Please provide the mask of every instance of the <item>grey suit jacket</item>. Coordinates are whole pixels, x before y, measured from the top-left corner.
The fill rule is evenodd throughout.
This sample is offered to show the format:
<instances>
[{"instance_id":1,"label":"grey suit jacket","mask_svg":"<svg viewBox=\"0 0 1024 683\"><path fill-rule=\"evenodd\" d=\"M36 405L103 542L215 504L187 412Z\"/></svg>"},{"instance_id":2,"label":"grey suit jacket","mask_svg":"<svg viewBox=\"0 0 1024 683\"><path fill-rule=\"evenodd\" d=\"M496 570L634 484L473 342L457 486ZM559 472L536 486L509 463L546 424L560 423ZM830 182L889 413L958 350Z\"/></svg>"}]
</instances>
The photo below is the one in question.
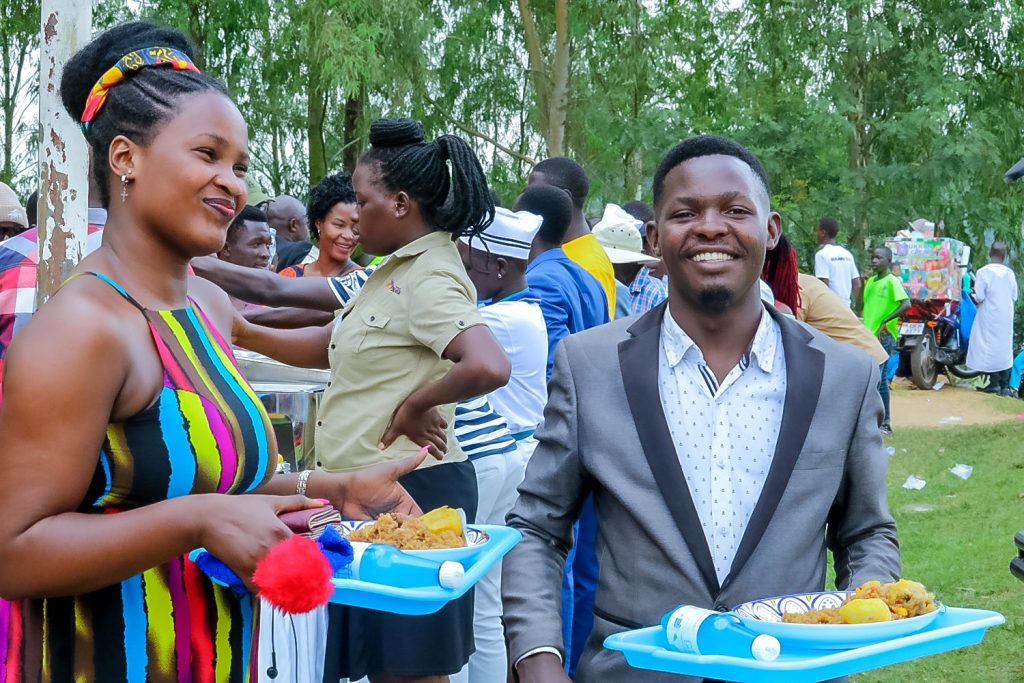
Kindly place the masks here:
<instances>
[{"instance_id":1,"label":"grey suit jacket","mask_svg":"<svg viewBox=\"0 0 1024 683\"><path fill-rule=\"evenodd\" d=\"M560 586L565 558L572 541L572 526L587 495L593 494L598 520L597 556L600 570L596 594L594 628L578 669L577 683L681 681L680 677L630 669L620 653L602 649L603 640L614 632L657 624L662 614L681 602L725 611L746 600L824 589L827 548L834 552L838 586L854 586L871 579L894 580L901 574L895 523L888 511L885 484L887 461L879 430L882 412L878 391L879 367L862 352L772 312L781 327L788 379L782 423L773 462L727 578L721 585L668 428L659 395L658 370L663 304L642 317L622 320L569 337L557 348L544 422L509 524L523 532L523 541L506 558L503 571L504 612L513 662L538 646L562 648Z\"/></svg>"}]
</instances>

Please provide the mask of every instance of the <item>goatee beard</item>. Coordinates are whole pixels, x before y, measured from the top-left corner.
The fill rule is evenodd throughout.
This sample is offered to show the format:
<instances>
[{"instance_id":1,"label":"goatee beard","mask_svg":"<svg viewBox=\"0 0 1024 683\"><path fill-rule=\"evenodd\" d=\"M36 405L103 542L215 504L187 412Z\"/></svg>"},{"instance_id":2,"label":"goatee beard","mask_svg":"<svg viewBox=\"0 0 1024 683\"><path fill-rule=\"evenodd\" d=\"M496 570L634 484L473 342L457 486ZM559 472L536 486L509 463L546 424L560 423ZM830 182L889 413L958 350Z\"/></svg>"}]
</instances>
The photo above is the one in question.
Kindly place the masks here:
<instances>
[{"instance_id":1,"label":"goatee beard","mask_svg":"<svg viewBox=\"0 0 1024 683\"><path fill-rule=\"evenodd\" d=\"M723 287L717 287L703 290L699 294L698 299L698 303L701 309L706 313L713 315L719 315L725 312L729 308L733 301L734 297L731 291Z\"/></svg>"}]
</instances>

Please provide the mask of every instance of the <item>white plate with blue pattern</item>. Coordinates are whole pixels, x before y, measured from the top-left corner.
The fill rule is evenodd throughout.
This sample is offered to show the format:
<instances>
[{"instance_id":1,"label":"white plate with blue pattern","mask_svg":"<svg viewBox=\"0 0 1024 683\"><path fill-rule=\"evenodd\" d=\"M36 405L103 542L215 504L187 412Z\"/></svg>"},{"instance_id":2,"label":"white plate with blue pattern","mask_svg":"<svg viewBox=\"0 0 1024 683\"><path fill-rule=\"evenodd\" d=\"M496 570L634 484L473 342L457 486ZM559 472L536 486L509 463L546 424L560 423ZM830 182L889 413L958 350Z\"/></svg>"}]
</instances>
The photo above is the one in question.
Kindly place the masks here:
<instances>
[{"instance_id":1,"label":"white plate with blue pattern","mask_svg":"<svg viewBox=\"0 0 1024 683\"><path fill-rule=\"evenodd\" d=\"M491 539L486 531L472 527L464 526L464 531L467 543L466 547L437 549L415 550L403 550L405 553L441 562L446 561L462 561L476 556L484 550ZM339 530L342 535L347 537L352 532L374 523L374 521L342 521L339 525Z\"/></svg>"},{"instance_id":2,"label":"white plate with blue pattern","mask_svg":"<svg viewBox=\"0 0 1024 683\"><path fill-rule=\"evenodd\" d=\"M933 612L920 616L886 622L863 624L796 624L782 622L784 613L801 613L818 609L838 608L852 592L846 591L832 591L791 595L755 600L736 606L733 611L750 630L775 636L785 649L787 645L813 649L837 650L863 646L900 637L918 632L931 624L946 609L942 604Z\"/></svg>"}]
</instances>

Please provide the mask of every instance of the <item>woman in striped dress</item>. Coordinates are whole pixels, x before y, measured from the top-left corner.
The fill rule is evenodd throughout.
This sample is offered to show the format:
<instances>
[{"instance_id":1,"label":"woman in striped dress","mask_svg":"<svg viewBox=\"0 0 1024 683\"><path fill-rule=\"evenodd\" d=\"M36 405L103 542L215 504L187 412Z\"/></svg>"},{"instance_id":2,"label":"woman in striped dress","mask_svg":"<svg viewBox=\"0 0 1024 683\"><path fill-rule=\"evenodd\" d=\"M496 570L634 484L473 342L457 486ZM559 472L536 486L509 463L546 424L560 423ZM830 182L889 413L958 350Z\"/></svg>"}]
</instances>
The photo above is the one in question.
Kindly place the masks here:
<instances>
[{"instance_id":1,"label":"woman in striped dress","mask_svg":"<svg viewBox=\"0 0 1024 683\"><path fill-rule=\"evenodd\" d=\"M311 498L327 498L349 516L416 507L395 478L417 467L417 458L353 475L323 475L310 482L273 474L277 451L268 416L236 367L227 342L234 312L224 292L187 274L190 258L220 250L229 224L246 202L247 127L220 83L199 73L187 55L191 47L180 33L143 22L112 28L80 51L65 68L60 94L69 113L81 122L91 149L92 176L109 211L102 247L84 260L75 275L20 333L7 355L0 432L0 596L14 600L5 647L0 647L0 679L12 683L44 681L240 681L248 678L254 616L250 602L212 584L183 556L203 545L242 577L249 577L264 552L290 534L277 513L321 505Z\"/></svg>"}]
</instances>

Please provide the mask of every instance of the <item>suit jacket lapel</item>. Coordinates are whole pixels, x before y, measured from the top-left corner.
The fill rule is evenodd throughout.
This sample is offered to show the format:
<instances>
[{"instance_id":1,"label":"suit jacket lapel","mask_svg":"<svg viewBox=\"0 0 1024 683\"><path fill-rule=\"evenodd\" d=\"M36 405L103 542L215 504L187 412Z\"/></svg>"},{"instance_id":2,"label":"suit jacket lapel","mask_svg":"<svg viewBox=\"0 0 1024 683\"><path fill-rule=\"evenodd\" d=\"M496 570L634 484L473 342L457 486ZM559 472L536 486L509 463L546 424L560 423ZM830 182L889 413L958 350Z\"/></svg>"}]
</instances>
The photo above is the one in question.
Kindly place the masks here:
<instances>
[{"instance_id":1,"label":"suit jacket lapel","mask_svg":"<svg viewBox=\"0 0 1024 683\"><path fill-rule=\"evenodd\" d=\"M760 495L742 538L725 584L729 583L741 570L757 546L776 511L803 446L818 402L824 369L824 353L808 344L812 338L809 332L767 307L780 326L786 363L787 383L782 421L772 464Z\"/></svg>"},{"instance_id":2,"label":"suit jacket lapel","mask_svg":"<svg viewBox=\"0 0 1024 683\"><path fill-rule=\"evenodd\" d=\"M632 337L620 343L618 348L620 368L627 398L644 453L666 505L685 539L711 595L716 596L719 589L718 580L710 550L675 449L661 402L659 387L659 364L661 322L667 305L662 304L641 317L629 330Z\"/></svg>"}]
</instances>

